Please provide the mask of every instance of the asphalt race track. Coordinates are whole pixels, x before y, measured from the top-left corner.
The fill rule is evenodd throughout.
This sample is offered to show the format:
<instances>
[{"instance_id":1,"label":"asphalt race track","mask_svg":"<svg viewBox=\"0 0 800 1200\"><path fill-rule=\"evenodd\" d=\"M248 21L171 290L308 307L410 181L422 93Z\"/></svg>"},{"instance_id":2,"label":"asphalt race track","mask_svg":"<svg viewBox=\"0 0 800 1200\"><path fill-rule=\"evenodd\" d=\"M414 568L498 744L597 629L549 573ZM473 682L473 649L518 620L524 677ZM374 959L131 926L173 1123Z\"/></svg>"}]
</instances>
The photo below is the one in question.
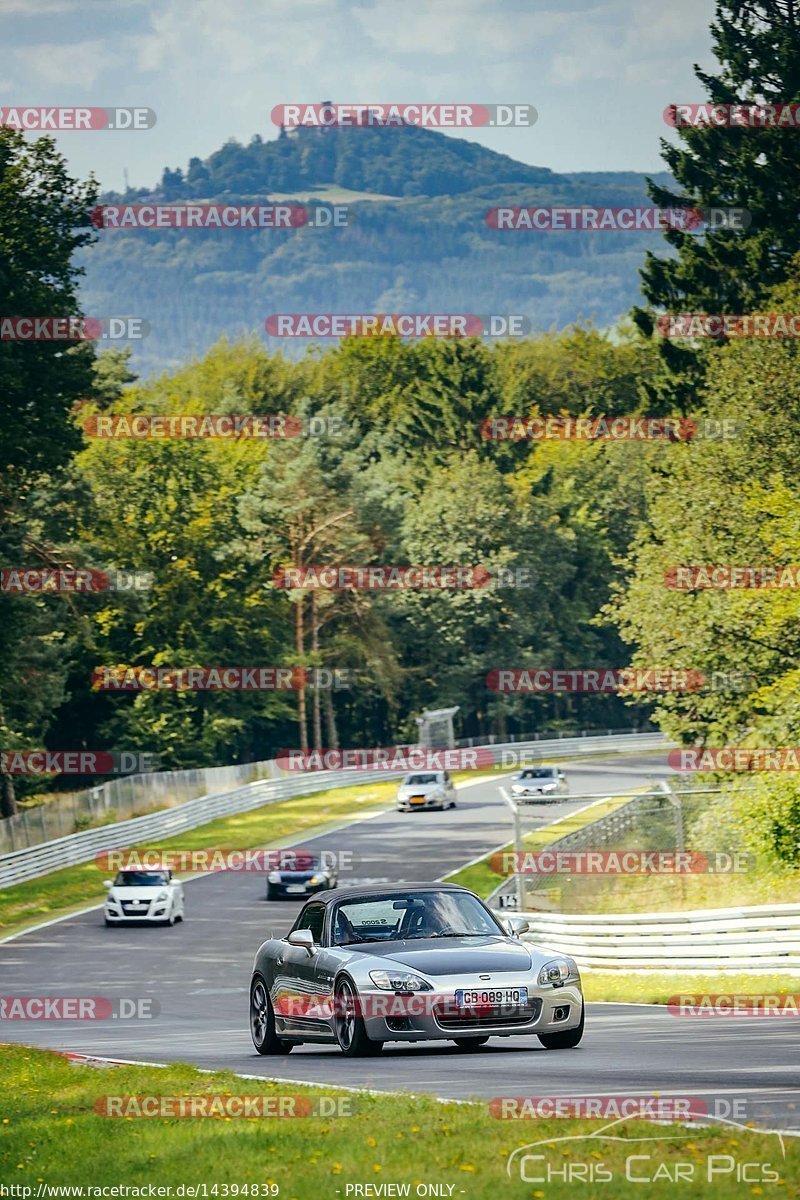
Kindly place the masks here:
<instances>
[{"instance_id":1,"label":"asphalt race track","mask_svg":"<svg viewBox=\"0 0 800 1200\"><path fill-rule=\"evenodd\" d=\"M148 997L158 1001L159 1014L151 1019L84 1021L0 1021L0 1040L123 1059L155 1062L173 1060L302 1082L396 1090L427 1091L446 1098L654 1094L703 1098L716 1114L779 1128L800 1130L800 1080L797 1021L787 1017L681 1019L656 1006L589 1004L584 1042L575 1050L545 1051L535 1037L494 1039L480 1052L466 1057L448 1043L388 1044L378 1059L345 1060L335 1047L302 1046L284 1058L261 1058L253 1050L248 1027L248 984L254 952L263 939L288 931L300 904L266 901L263 875L231 872L208 875L186 882L186 921L173 927L104 928L100 909L78 915L0 943L0 975L2 995ZM432 880L511 838L510 813L498 795L496 780L461 786L455 811L400 814L389 810L302 844L316 849L352 851L354 868L339 883ZM649 777L670 774L660 757L590 759L564 765L572 793L618 792L642 786ZM535 810L543 824L588 802L569 800Z\"/></svg>"}]
</instances>

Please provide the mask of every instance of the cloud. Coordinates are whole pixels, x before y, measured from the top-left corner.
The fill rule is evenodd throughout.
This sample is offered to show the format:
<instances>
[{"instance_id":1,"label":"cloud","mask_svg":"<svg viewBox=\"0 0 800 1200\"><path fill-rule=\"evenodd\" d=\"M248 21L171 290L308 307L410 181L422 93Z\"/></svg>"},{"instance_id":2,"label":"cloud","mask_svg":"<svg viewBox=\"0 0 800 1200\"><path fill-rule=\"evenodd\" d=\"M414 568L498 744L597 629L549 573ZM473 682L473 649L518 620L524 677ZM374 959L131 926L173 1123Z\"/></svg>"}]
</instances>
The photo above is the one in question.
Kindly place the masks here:
<instances>
[{"instance_id":1,"label":"cloud","mask_svg":"<svg viewBox=\"0 0 800 1200\"><path fill-rule=\"evenodd\" d=\"M101 38L68 44L46 43L18 47L13 54L22 65L26 75L48 84L74 86L76 79L80 79L81 86L92 85L107 68L108 47Z\"/></svg>"}]
</instances>

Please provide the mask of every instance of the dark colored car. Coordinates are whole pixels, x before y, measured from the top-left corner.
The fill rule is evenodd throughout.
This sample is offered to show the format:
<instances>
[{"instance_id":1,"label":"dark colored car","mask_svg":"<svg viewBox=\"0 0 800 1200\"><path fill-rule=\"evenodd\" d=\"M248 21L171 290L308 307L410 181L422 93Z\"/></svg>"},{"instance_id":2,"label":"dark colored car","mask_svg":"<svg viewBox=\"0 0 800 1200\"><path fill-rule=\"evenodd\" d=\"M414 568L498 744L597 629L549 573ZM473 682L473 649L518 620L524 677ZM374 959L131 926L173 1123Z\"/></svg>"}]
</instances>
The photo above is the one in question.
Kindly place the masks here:
<instances>
[{"instance_id":1,"label":"dark colored car","mask_svg":"<svg viewBox=\"0 0 800 1200\"><path fill-rule=\"evenodd\" d=\"M293 854L280 868L269 872L267 878L267 900L276 900L284 898L301 897L336 888L338 881L337 873L330 867L324 864L320 855L302 852Z\"/></svg>"}]
</instances>

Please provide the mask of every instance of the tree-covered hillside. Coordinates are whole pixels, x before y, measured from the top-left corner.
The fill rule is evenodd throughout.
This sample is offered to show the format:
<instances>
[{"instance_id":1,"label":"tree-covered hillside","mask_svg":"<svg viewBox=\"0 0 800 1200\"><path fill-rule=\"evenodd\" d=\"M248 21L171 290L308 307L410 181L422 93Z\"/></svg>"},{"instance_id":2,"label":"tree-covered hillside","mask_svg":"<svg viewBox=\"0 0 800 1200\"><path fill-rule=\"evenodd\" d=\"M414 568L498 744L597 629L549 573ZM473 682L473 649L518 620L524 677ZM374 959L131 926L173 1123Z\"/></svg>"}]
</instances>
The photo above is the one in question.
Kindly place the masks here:
<instances>
[{"instance_id":1,"label":"tree-covered hillside","mask_svg":"<svg viewBox=\"0 0 800 1200\"><path fill-rule=\"evenodd\" d=\"M265 338L264 318L280 312L420 312L515 313L527 315L534 330L560 329L583 316L603 327L614 324L640 297L638 273L644 250L661 242L657 233L505 233L486 227L486 209L498 205L649 204L644 176L617 172L564 175L520 163L473 143L425 129L303 130L267 141L257 134L246 147L231 141L203 162L193 157L186 169L167 169L155 190L126 193L124 200L262 202L276 195L303 202L310 196L337 196L337 189L377 197L349 204L348 226L336 229L104 231L82 260L88 275L81 295L86 313L133 313L151 322L150 336L134 345L134 362L140 373L177 365L189 355L201 355L223 334L234 337L255 332ZM273 347L295 358L308 344L270 338Z\"/></svg>"}]
</instances>

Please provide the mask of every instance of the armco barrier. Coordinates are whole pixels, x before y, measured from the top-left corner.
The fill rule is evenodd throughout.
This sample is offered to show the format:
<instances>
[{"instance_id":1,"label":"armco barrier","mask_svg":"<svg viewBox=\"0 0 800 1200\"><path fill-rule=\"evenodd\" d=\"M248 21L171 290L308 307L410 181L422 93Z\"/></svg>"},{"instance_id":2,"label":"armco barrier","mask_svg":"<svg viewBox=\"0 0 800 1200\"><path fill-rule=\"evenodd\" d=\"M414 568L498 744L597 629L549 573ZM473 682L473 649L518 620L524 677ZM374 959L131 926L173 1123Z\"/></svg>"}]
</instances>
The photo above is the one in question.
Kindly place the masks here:
<instances>
[{"instance_id":1,"label":"armco barrier","mask_svg":"<svg viewBox=\"0 0 800 1200\"><path fill-rule=\"evenodd\" d=\"M260 780L226 792L201 796L171 808L62 837L0 856L0 887L6 887L65 867L90 861L102 851L123 848L153 839L172 837L220 817L246 811L293 797L344 786L364 784L395 778L399 776L383 770L355 771L300 772L277 779ZM632 750L641 752L664 749L667 743L660 733L623 734L586 736L528 743L507 743L491 746L494 762L504 764L506 752L523 753L550 758L570 758L583 754ZM256 764L265 768L271 764Z\"/></svg>"},{"instance_id":2,"label":"armco barrier","mask_svg":"<svg viewBox=\"0 0 800 1200\"><path fill-rule=\"evenodd\" d=\"M773 905L676 912L590 915L535 912L514 914L525 918L531 927L522 940L573 956L580 967L592 969L707 970L780 969L800 972L800 904ZM497 915L507 917L507 909Z\"/></svg>"}]
</instances>

